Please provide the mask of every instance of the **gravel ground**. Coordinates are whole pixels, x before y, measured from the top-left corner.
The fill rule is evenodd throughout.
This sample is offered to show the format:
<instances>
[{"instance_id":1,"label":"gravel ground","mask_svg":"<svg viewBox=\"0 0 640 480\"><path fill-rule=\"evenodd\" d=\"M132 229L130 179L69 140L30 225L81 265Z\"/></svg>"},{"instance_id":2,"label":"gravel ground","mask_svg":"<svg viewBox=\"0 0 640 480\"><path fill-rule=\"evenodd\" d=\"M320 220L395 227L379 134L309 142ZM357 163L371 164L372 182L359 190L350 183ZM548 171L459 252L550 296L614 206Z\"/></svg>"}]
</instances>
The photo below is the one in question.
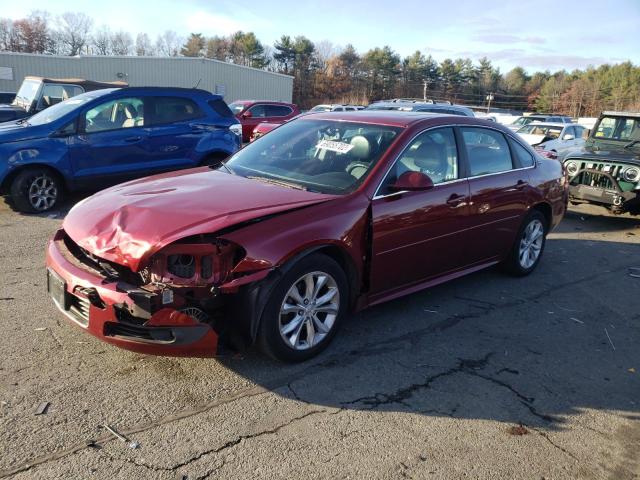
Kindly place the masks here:
<instances>
[{"instance_id":1,"label":"gravel ground","mask_svg":"<svg viewBox=\"0 0 640 480\"><path fill-rule=\"evenodd\" d=\"M136 355L99 342L67 322L45 294L44 244L60 223L61 215L28 216L18 215L0 202L0 353L0 478L192 479L201 478L323 478L640 479L640 279L629 276L629 267L640 267L640 218L612 217L595 208L574 208L548 240L546 253L536 273L524 279L514 279L492 269L367 310L348 319L333 345L321 356L302 365L283 365L252 351L220 359L178 359ZM133 450L100 428L107 423L141 445ZM33 415L40 402L51 403L44 415Z\"/></svg>"}]
</instances>

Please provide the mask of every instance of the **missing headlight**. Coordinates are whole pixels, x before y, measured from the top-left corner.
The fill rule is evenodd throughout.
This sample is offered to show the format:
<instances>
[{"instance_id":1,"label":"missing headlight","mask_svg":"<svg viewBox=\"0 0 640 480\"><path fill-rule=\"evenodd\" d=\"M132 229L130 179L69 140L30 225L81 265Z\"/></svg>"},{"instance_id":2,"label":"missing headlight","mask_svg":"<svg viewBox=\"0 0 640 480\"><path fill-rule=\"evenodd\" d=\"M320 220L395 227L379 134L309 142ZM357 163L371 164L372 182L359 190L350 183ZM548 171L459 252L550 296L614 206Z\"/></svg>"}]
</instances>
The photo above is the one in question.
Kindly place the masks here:
<instances>
[{"instance_id":1,"label":"missing headlight","mask_svg":"<svg viewBox=\"0 0 640 480\"><path fill-rule=\"evenodd\" d=\"M167 256L167 270L174 275L181 278L190 278L194 276L195 272L195 259L193 255L179 254L176 254Z\"/></svg>"}]
</instances>

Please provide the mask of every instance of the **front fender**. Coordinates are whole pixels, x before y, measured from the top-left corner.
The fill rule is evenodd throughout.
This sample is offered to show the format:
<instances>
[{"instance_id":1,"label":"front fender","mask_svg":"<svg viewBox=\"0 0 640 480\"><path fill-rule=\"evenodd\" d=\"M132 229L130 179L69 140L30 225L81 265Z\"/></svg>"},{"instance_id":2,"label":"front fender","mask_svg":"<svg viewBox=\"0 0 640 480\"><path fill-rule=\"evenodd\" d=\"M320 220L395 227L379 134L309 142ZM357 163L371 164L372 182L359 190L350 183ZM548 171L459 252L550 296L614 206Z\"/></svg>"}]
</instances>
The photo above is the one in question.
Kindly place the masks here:
<instances>
[{"instance_id":1,"label":"front fender","mask_svg":"<svg viewBox=\"0 0 640 480\"><path fill-rule=\"evenodd\" d=\"M13 173L22 168L34 165L50 167L59 172L64 178L67 183L72 174L68 158L68 146L65 139L61 138L43 138L28 141L30 142L17 142L3 145L0 149L0 158L4 158L7 160L0 164L0 183L2 183Z\"/></svg>"}]
</instances>

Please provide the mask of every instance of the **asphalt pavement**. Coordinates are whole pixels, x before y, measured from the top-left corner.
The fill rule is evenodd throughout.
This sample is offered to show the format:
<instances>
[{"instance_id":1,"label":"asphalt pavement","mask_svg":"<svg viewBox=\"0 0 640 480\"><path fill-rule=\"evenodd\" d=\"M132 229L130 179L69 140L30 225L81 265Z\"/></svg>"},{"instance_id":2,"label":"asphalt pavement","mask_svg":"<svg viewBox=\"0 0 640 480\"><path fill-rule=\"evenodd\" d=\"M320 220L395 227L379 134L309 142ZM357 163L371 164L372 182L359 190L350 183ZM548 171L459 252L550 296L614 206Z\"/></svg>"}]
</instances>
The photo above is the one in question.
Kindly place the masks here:
<instances>
[{"instance_id":1,"label":"asphalt pavement","mask_svg":"<svg viewBox=\"0 0 640 480\"><path fill-rule=\"evenodd\" d=\"M217 359L181 359L138 355L104 344L67 322L45 293L44 244L59 225L64 212L38 216L19 215L0 203L0 478L31 479L259 479L346 478L485 479L640 479L640 281L629 268L640 267L640 218L614 217L596 208L575 206L549 238L544 256L536 273L517 280L493 268L365 311L349 318L328 350L311 361L296 365L280 364L252 350ZM117 439L102 426L109 425L130 442Z\"/></svg>"}]
</instances>

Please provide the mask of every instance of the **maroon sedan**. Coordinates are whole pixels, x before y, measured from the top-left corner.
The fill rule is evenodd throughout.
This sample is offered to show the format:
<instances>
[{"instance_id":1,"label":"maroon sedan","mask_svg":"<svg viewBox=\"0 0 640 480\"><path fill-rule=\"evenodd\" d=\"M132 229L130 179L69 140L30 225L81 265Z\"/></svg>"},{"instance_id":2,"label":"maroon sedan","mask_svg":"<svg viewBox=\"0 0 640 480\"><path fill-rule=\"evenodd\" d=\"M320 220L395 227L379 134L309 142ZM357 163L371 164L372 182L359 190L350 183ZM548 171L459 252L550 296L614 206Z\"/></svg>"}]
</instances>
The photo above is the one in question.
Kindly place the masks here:
<instances>
[{"instance_id":1,"label":"maroon sedan","mask_svg":"<svg viewBox=\"0 0 640 480\"><path fill-rule=\"evenodd\" d=\"M135 351L162 355L215 356L219 337L249 344L256 342L266 353L285 361L300 361L314 356L328 345L347 313L390 300L499 263L515 275L527 275L540 261L548 231L559 223L566 211L568 187L560 163L540 157L509 130L495 123L466 117L390 112L314 114L288 123L242 149L221 166L175 172L126 183L98 193L74 206L47 247L48 289L58 307L76 324L104 341Z\"/></svg>"},{"instance_id":2,"label":"maroon sedan","mask_svg":"<svg viewBox=\"0 0 640 480\"><path fill-rule=\"evenodd\" d=\"M250 141L253 132L257 125L264 122L276 125L282 124L300 114L298 107L294 104L281 102L246 100L238 100L229 105L231 110L241 123L243 132L242 139L245 143Z\"/></svg>"}]
</instances>

